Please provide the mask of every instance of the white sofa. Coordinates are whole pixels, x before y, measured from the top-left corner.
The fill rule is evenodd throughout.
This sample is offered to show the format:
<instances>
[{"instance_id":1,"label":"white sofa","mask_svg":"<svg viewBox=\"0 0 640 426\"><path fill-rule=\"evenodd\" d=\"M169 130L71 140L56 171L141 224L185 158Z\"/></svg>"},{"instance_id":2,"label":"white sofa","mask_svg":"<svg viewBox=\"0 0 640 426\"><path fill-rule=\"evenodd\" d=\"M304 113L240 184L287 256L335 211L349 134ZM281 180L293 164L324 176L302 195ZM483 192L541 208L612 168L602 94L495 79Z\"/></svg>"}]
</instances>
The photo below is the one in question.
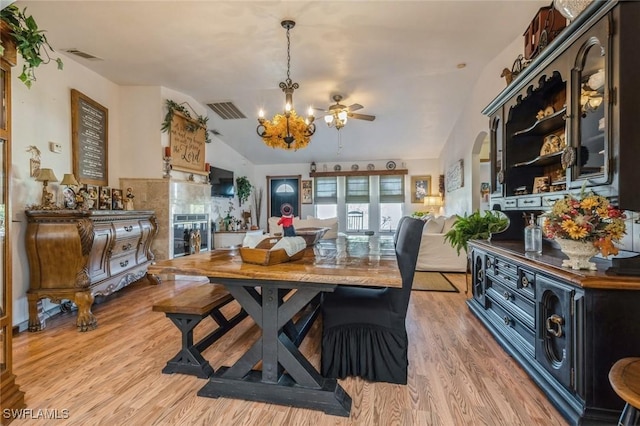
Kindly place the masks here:
<instances>
[{"instance_id":1,"label":"white sofa","mask_svg":"<svg viewBox=\"0 0 640 426\"><path fill-rule=\"evenodd\" d=\"M307 216L307 219L302 219L295 216L293 224L295 229L306 228L311 228L326 227L330 229L325 234L322 239L335 239L338 235L338 218L319 219L312 216ZM277 224L280 218L281 217L270 217L268 220L268 231L270 234L283 233L282 226Z\"/></svg>"},{"instance_id":2,"label":"white sofa","mask_svg":"<svg viewBox=\"0 0 640 426\"><path fill-rule=\"evenodd\" d=\"M448 217L441 216L437 217L427 217L423 229L419 253L416 268L417 271L459 272L465 272L467 267L467 259L464 250L458 255L456 251L449 242L445 241L444 234L449 231L457 219L456 215Z\"/></svg>"}]
</instances>

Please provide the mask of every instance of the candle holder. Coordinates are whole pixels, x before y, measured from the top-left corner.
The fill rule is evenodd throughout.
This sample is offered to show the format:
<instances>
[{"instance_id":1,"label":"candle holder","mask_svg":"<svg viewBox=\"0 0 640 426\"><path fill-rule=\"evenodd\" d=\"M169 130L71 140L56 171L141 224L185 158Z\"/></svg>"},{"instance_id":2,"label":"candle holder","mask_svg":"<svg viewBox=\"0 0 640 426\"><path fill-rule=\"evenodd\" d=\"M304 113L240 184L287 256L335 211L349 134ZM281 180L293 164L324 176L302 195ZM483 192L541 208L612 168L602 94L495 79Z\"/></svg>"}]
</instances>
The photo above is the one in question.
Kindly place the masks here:
<instances>
[{"instance_id":1,"label":"candle holder","mask_svg":"<svg viewBox=\"0 0 640 426\"><path fill-rule=\"evenodd\" d=\"M166 155L163 157L164 167L164 173L163 178L167 178L167 179L171 178L171 172L172 168L171 161L171 157Z\"/></svg>"}]
</instances>

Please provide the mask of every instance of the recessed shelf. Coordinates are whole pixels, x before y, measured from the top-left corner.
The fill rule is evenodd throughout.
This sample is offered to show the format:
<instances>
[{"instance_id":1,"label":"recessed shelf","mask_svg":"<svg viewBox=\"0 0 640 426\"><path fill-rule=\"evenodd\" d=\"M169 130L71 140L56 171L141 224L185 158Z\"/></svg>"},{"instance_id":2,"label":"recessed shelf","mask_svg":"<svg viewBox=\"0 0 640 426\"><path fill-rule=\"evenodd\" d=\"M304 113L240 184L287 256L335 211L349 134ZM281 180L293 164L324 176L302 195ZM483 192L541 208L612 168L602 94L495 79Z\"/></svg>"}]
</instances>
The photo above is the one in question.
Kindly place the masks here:
<instances>
[{"instance_id":1,"label":"recessed shelf","mask_svg":"<svg viewBox=\"0 0 640 426\"><path fill-rule=\"evenodd\" d=\"M566 107L552 114L537 121L530 127L514 133L512 137L533 136L543 136L563 127L564 127Z\"/></svg>"},{"instance_id":2,"label":"recessed shelf","mask_svg":"<svg viewBox=\"0 0 640 426\"><path fill-rule=\"evenodd\" d=\"M551 154L540 156L526 162L515 163L512 167L540 166L545 166L553 164L556 164L560 162L563 151L558 151L558 152Z\"/></svg>"}]
</instances>

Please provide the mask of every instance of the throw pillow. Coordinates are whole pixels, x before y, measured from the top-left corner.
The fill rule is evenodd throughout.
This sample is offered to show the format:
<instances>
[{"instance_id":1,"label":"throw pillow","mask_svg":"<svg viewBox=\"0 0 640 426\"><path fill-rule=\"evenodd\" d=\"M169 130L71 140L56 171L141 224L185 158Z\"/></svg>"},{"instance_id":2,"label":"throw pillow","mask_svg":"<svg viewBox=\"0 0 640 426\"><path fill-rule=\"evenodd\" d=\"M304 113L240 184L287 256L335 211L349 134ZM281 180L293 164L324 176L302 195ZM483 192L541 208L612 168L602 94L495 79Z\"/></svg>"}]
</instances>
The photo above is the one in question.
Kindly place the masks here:
<instances>
[{"instance_id":1,"label":"throw pillow","mask_svg":"<svg viewBox=\"0 0 640 426\"><path fill-rule=\"evenodd\" d=\"M428 220L425 224L423 229L423 233L428 233L437 234L442 233L443 228L445 220L445 217L435 217Z\"/></svg>"},{"instance_id":2,"label":"throw pillow","mask_svg":"<svg viewBox=\"0 0 640 426\"><path fill-rule=\"evenodd\" d=\"M451 216L446 218L444 222L444 227L443 225L442 233L447 233L453 226L458 219L458 215L453 215Z\"/></svg>"}]
</instances>

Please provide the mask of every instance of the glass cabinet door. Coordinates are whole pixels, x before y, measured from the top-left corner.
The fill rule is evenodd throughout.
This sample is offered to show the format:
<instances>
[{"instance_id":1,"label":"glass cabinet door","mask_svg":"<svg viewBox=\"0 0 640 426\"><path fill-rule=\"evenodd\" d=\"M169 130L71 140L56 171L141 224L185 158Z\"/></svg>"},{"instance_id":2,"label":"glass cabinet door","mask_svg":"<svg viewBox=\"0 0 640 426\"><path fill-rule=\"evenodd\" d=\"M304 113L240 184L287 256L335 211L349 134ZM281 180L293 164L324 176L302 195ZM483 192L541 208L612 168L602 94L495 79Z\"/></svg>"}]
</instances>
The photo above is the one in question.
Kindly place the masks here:
<instances>
[{"instance_id":1,"label":"glass cabinet door","mask_svg":"<svg viewBox=\"0 0 640 426\"><path fill-rule=\"evenodd\" d=\"M0 68L0 374L7 370L10 359L9 352L12 346L7 341L12 326L10 316L8 315L7 308L11 300L7 300L8 293L6 287L12 283L7 282L5 272L7 248L6 221L6 213L8 178L6 171L6 162L7 158L6 154L8 133L7 108L7 72L2 68Z\"/></svg>"},{"instance_id":2,"label":"glass cabinet door","mask_svg":"<svg viewBox=\"0 0 640 426\"><path fill-rule=\"evenodd\" d=\"M567 166L571 168L569 175L574 187L582 185L585 179L591 185L608 183L610 179L609 158L611 154L608 131L609 111L609 83L610 79L608 63L607 35L605 25L597 25L580 46L576 58L575 65L572 71L572 110L571 143L572 149L565 160Z\"/></svg>"},{"instance_id":3,"label":"glass cabinet door","mask_svg":"<svg viewBox=\"0 0 640 426\"><path fill-rule=\"evenodd\" d=\"M491 166L490 177L491 187L490 189L492 198L503 197L503 183L504 179L503 162L503 136L501 115L497 114L490 119L490 162Z\"/></svg>"}]
</instances>

